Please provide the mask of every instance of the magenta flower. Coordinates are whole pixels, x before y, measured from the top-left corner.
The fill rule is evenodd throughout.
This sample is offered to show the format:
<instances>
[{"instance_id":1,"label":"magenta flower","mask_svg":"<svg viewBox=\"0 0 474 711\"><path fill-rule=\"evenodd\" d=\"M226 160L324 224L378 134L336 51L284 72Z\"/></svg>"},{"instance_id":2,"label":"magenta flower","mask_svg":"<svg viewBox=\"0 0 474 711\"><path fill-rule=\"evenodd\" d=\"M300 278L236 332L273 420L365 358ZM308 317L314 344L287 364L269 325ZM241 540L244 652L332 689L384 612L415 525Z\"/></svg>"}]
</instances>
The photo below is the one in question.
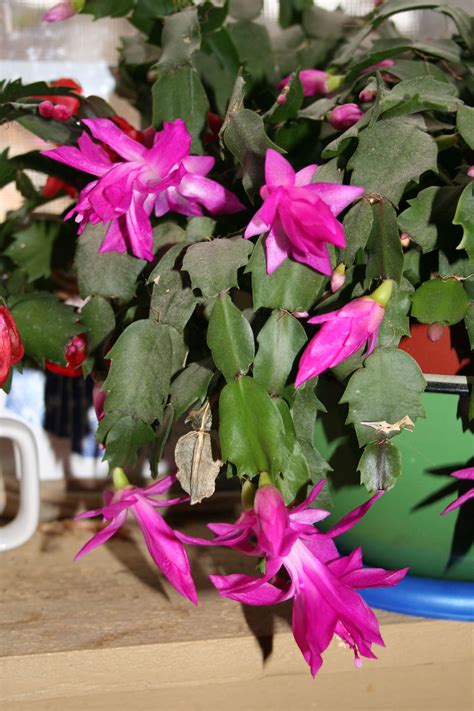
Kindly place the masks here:
<instances>
[{"instance_id":1,"label":"magenta flower","mask_svg":"<svg viewBox=\"0 0 474 711\"><path fill-rule=\"evenodd\" d=\"M119 481L121 486L115 493L107 490L104 494L105 507L79 514L76 518L81 519L102 515L104 520L110 523L91 538L75 556L76 561L94 548L110 539L126 521L129 510L133 513L142 532L148 549L153 560L174 588L193 603L197 605L197 596L187 554L182 543L177 534L164 520L156 509L188 501L189 497L170 499L153 498L167 491L176 480L174 475L167 476L144 488L130 486L122 470L114 470L114 482Z\"/></svg>"},{"instance_id":2,"label":"magenta flower","mask_svg":"<svg viewBox=\"0 0 474 711\"><path fill-rule=\"evenodd\" d=\"M76 12L80 10L84 4L84 2L79 0L64 0L58 3L48 10L42 17L42 21L52 23L68 19L76 14Z\"/></svg>"},{"instance_id":3,"label":"magenta flower","mask_svg":"<svg viewBox=\"0 0 474 711\"><path fill-rule=\"evenodd\" d=\"M456 499L441 512L442 515L449 513L458 508L474 497L474 483L473 483L470 489L465 493ZM474 481L474 467L469 467L464 469L458 470L451 473L452 476L462 480L467 480Z\"/></svg>"},{"instance_id":4,"label":"magenta flower","mask_svg":"<svg viewBox=\"0 0 474 711\"><path fill-rule=\"evenodd\" d=\"M326 95L329 91L328 83L329 76L327 72L315 69L306 69L299 72L299 76L303 89L303 95L307 97L319 95ZM290 82L291 74L280 81L279 88L285 87Z\"/></svg>"},{"instance_id":5,"label":"magenta flower","mask_svg":"<svg viewBox=\"0 0 474 711\"><path fill-rule=\"evenodd\" d=\"M191 137L181 119L164 123L163 129L151 135L153 145L149 148L130 137L109 119L84 119L85 123L95 139L106 147L94 142L86 132L78 140L78 148L65 146L43 153L51 158L98 177L81 191L78 202L66 216L66 220L76 213L75 221L80 224L78 234L82 233L88 223L111 223L99 251L124 253L129 249L135 256L151 261L153 257L153 240L150 216L153 210L158 217L171 210L187 215L203 215L202 205L211 213L232 213L242 210L243 206L235 196L216 182L205 177L214 165L214 158L189 155ZM117 156L116 162L110 156L110 148Z\"/></svg>"},{"instance_id":6,"label":"magenta flower","mask_svg":"<svg viewBox=\"0 0 474 711\"><path fill-rule=\"evenodd\" d=\"M329 114L329 122L334 129L341 130L346 130L355 124L364 114L364 113L356 103L347 103L335 107Z\"/></svg>"},{"instance_id":7,"label":"magenta flower","mask_svg":"<svg viewBox=\"0 0 474 711\"><path fill-rule=\"evenodd\" d=\"M335 217L364 192L364 188L330 183L311 183L317 169L316 165L309 165L296 173L287 160L273 149L268 149L266 153L265 166L265 184L259 191L264 202L245 230L244 237L247 239L253 236L268 232L265 242L267 274L273 273L288 256L303 263L324 274L330 275L332 271L331 264L326 244L331 243L343 249L346 243L342 224Z\"/></svg>"},{"instance_id":8,"label":"magenta flower","mask_svg":"<svg viewBox=\"0 0 474 711\"><path fill-rule=\"evenodd\" d=\"M220 533L213 541L203 543L223 545L243 551L253 537L257 537L254 548L246 551L254 555L265 556L266 564L265 574L259 578L241 574L221 576L211 575L211 580L221 595L245 604L254 605L271 605L293 598L292 628L295 639L314 677L322 665L322 654L336 634L354 651L356 665L360 665L359 655L375 659L371 644L383 645L375 615L356 591L361 588L394 586L406 575L408 569L390 571L363 567L360 548L344 558L340 556L332 539L347 531L363 516L383 492L379 492L364 504L351 512L326 533L322 533L313 525L328 516L330 512L310 507L324 484L320 482L303 503L287 510L280 492L274 486L266 485L257 490L253 511L245 513L234 526L213 525L212 529ZM281 568L285 568L290 580L278 576ZM194 538L195 543L203 542Z\"/></svg>"},{"instance_id":9,"label":"magenta flower","mask_svg":"<svg viewBox=\"0 0 474 711\"><path fill-rule=\"evenodd\" d=\"M391 295L393 284L391 280L387 280L370 296L361 297L350 302L340 309L309 319L308 323L324 324L319 331L308 344L301 357L294 387L298 387L306 381L315 377L329 368L334 367L358 351L367 343L367 356L371 354L375 347L379 328L382 322L386 305Z\"/></svg>"}]
</instances>

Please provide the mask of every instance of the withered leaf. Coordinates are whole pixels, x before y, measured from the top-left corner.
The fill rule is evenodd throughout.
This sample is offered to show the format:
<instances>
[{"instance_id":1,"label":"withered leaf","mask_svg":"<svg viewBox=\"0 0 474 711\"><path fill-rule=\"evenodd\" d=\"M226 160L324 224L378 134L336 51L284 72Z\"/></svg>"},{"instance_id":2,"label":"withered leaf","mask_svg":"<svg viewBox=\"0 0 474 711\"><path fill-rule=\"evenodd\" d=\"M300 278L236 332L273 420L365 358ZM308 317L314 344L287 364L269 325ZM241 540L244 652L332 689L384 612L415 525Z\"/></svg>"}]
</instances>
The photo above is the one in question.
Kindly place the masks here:
<instances>
[{"instance_id":1,"label":"withered leaf","mask_svg":"<svg viewBox=\"0 0 474 711\"><path fill-rule=\"evenodd\" d=\"M200 410L191 412L186 421L191 421L194 430L181 437L176 444L175 453L175 458L177 469L177 478L183 488L191 496L191 504L199 503L205 498L211 497L215 490L215 481L222 465L222 461L217 456L215 452L216 448L210 430L212 423L212 417L209 404L207 401Z\"/></svg>"},{"instance_id":2,"label":"withered leaf","mask_svg":"<svg viewBox=\"0 0 474 711\"><path fill-rule=\"evenodd\" d=\"M406 416L393 424L391 424L385 421L363 422L359 423L362 425L373 428L376 432L381 434L386 435L396 432L400 432L402 429L406 429L409 431L413 431L415 425L411 418Z\"/></svg>"}]
</instances>

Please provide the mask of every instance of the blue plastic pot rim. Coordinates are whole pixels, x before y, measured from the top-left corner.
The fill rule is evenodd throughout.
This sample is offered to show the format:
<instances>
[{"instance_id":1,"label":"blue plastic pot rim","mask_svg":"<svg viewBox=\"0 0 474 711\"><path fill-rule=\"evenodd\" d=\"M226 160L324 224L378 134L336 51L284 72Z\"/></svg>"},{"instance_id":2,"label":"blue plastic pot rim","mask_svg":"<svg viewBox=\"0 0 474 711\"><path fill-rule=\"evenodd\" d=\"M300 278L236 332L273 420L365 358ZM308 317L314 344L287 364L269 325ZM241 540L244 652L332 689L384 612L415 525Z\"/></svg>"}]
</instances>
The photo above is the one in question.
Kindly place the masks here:
<instances>
[{"instance_id":1,"label":"blue plastic pot rim","mask_svg":"<svg viewBox=\"0 0 474 711\"><path fill-rule=\"evenodd\" d=\"M403 614L429 618L465 621L474 621L474 583L461 581L441 580L411 576L407 576L395 587L362 590L361 594L365 601L372 607Z\"/></svg>"}]
</instances>

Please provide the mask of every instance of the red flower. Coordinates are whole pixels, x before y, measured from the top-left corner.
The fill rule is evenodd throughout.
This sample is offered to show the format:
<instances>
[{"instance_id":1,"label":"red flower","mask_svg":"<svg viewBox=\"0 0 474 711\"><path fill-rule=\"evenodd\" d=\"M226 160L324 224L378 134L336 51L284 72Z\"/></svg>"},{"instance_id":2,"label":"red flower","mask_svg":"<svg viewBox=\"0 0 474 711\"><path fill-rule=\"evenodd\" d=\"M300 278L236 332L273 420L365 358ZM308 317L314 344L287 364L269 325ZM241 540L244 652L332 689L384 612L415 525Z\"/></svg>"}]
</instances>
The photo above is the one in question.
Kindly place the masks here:
<instances>
[{"instance_id":1,"label":"red flower","mask_svg":"<svg viewBox=\"0 0 474 711\"><path fill-rule=\"evenodd\" d=\"M4 306L0 306L0 387L2 387L6 381L10 372L10 368L21 360L24 354L24 348L16 325L8 309Z\"/></svg>"},{"instance_id":2,"label":"red flower","mask_svg":"<svg viewBox=\"0 0 474 711\"><path fill-rule=\"evenodd\" d=\"M46 369L51 372L71 378L82 377L83 373L82 368L82 364L87 356L87 339L86 334L79 334L71 339L65 350L66 366L60 365L47 360L45 362Z\"/></svg>"},{"instance_id":3,"label":"red flower","mask_svg":"<svg viewBox=\"0 0 474 711\"><path fill-rule=\"evenodd\" d=\"M219 133L222 127L223 123L223 119L218 115L212 112L208 112L207 117L208 130L205 134L203 138L203 143L206 145L215 142L219 141Z\"/></svg>"},{"instance_id":4,"label":"red flower","mask_svg":"<svg viewBox=\"0 0 474 711\"><path fill-rule=\"evenodd\" d=\"M53 199L59 192L64 191L68 195L73 198L77 197L78 192L77 188L58 178L54 176L48 176L47 180L42 190L42 195L46 200Z\"/></svg>"}]
</instances>

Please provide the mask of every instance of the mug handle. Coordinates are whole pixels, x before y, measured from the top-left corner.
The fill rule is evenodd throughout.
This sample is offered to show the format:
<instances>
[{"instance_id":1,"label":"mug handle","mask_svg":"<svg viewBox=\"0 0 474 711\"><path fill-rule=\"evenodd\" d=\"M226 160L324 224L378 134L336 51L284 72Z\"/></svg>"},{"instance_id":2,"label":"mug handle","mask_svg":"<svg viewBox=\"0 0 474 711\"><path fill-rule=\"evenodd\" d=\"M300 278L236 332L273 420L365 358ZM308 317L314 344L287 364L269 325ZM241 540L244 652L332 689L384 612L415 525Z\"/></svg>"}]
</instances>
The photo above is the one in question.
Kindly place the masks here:
<instances>
[{"instance_id":1,"label":"mug handle","mask_svg":"<svg viewBox=\"0 0 474 711\"><path fill-rule=\"evenodd\" d=\"M0 415L0 436L12 440L15 448L15 460L19 466L18 472L20 479L20 503L18 512L15 518L9 523L0 528L0 551L6 551L18 547L27 541L35 533L39 520L40 500L39 477L39 458L36 440L28 425L18 420Z\"/></svg>"}]
</instances>

